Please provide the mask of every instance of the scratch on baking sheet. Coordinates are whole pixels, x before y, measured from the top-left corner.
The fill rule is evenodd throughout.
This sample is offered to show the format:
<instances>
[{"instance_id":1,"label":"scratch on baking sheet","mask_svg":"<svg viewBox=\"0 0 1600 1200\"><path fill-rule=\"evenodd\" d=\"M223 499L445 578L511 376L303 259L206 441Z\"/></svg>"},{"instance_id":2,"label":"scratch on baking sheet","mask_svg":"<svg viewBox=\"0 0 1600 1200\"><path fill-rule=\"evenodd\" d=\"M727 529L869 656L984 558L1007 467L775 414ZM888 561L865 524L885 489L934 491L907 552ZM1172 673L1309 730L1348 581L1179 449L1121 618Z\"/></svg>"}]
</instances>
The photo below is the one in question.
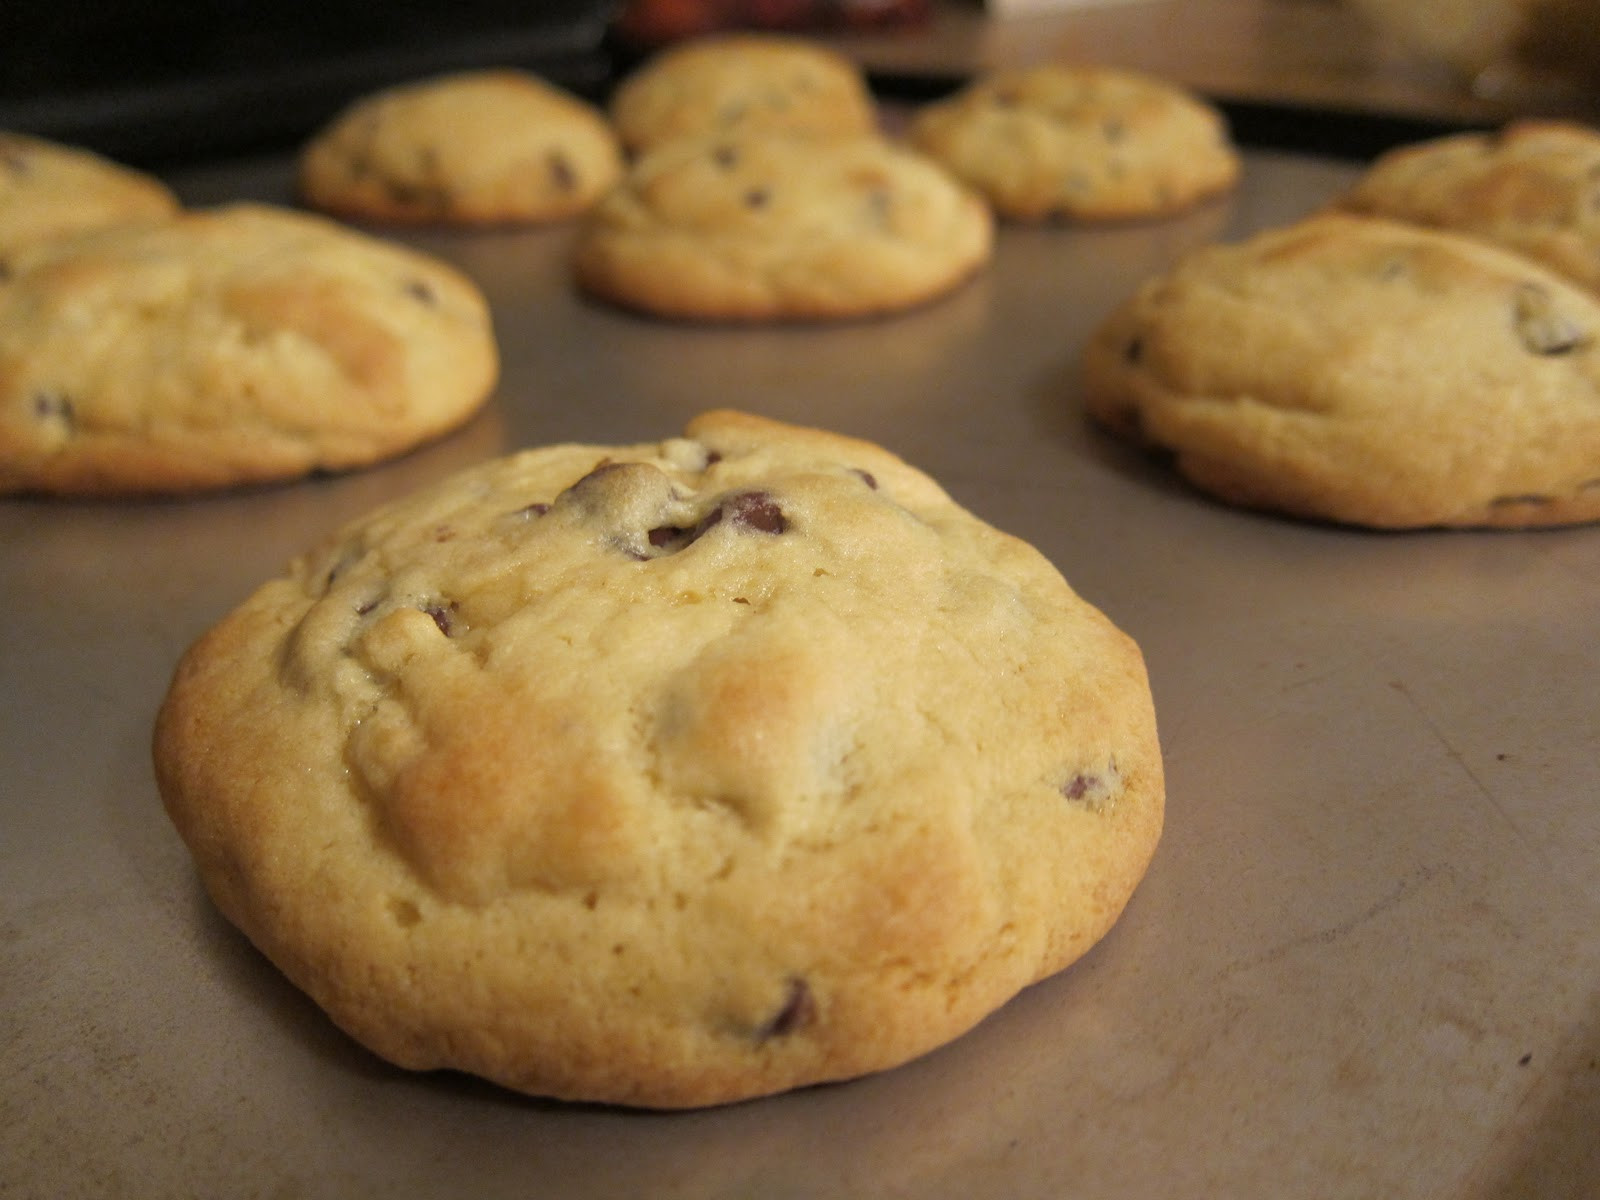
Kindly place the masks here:
<instances>
[{"instance_id":1,"label":"scratch on baking sheet","mask_svg":"<svg viewBox=\"0 0 1600 1200\"><path fill-rule=\"evenodd\" d=\"M1300 949L1312 946L1329 946L1337 943L1386 912L1402 903L1410 894L1448 868L1424 865L1400 879L1392 889L1361 911L1333 925L1285 941L1252 958L1231 964L1219 974L1218 979L1225 979L1241 972L1272 964Z\"/></svg>"},{"instance_id":2,"label":"scratch on baking sheet","mask_svg":"<svg viewBox=\"0 0 1600 1200\"><path fill-rule=\"evenodd\" d=\"M1537 857L1542 857L1538 848L1529 841L1518 823L1505 809L1491 790L1477 774L1461 753L1445 735L1443 731L1427 710L1402 681L1392 680L1389 686L1406 700L1421 719L1446 753L1460 768L1483 798L1508 826L1522 845Z\"/></svg>"}]
</instances>

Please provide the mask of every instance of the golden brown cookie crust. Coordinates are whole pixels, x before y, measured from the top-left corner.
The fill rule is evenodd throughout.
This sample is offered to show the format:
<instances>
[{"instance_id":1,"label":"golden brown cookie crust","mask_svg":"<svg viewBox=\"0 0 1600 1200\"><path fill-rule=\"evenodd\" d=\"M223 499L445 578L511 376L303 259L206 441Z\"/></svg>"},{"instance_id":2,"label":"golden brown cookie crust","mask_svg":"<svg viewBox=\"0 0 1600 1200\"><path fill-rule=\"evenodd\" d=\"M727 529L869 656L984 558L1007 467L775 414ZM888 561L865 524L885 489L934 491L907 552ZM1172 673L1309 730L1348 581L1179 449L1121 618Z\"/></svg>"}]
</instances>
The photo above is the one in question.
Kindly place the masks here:
<instances>
[{"instance_id":1,"label":"golden brown cookie crust","mask_svg":"<svg viewBox=\"0 0 1600 1200\"><path fill-rule=\"evenodd\" d=\"M409 1068L457 1067L533 1094L659 1107L715 1104L890 1067L959 1035L1023 987L1070 964L1109 929L1144 872L1161 830L1164 789L1149 688L1137 646L1071 590L1039 553L960 510L933 481L874 444L721 411L695 419L682 438L644 446L547 446L484 465L355 523L258 592L185 655L157 723L154 758L163 798L219 908L346 1030L384 1057Z\"/></svg>"},{"instance_id":2,"label":"golden brown cookie crust","mask_svg":"<svg viewBox=\"0 0 1600 1200\"><path fill-rule=\"evenodd\" d=\"M24 247L99 228L159 220L174 214L180 206L176 197L161 180L83 149L17 133L0 131L0 267Z\"/></svg>"},{"instance_id":3,"label":"golden brown cookie crust","mask_svg":"<svg viewBox=\"0 0 1600 1200\"><path fill-rule=\"evenodd\" d=\"M389 88L356 101L318 133L303 150L299 165L299 191L308 205L338 216L383 222L454 225L535 224L569 219L588 209L621 175L623 152L602 110L531 74L508 68L450 74Z\"/></svg>"},{"instance_id":4,"label":"golden brown cookie crust","mask_svg":"<svg viewBox=\"0 0 1600 1200\"><path fill-rule=\"evenodd\" d=\"M710 36L680 43L661 51L621 82L609 106L610 116L626 148L638 154L679 138L734 133L776 132L817 137L859 137L877 132L877 110L860 68L852 61L826 47L799 37L764 33L741 33Z\"/></svg>"},{"instance_id":5,"label":"golden brown cookie crust","mask_svg":"<svg viewBox=\"0 0 1600 1200\"><path fill-rule=\"evenodd\" d=\"M88 495L182 493L356 467L401 453L462 423L484 403L498 375L497 351L486 302L473 283L437 259L348 230L324 218L258 205L245 204L185 213L158 224L116 229L53 242L16 256L0 286L0 491Z\"/></svg>"},{"instance_id":6,"label":"golden brown cookie crust","mask_svg":"<svg viewBox=\"0 0 1600 1200\"><path fill-rule=\"evenodd\" d=\"M981 201L924 158L877 138L839 139L821 143L779 135L730 136L672 142L637 162L625 180L585 218L576 250L575 278L587 292L617 304L661 317L711 321L814 321L859 318L907 310L952 291L988 262L993 248L993 219Z\"/></svg>"},{"instance_id":7,"label":"golden brown cookie crust","mask_svg":"<svg viewBox=\"0 0 1600 1200\"><path fill-rule=\"evenodd\" d=\"M1460 235L1378 219L1333 214L1267 232L1238 245L1208 247L1188 256L1169 274L1147 284L1104 322L1084 351L1084 388L1089 411L1107 426L1175 454L1177 468L1195 484L1235 504L1378 528L1541 526L1600 520L1600 301L1532 261Z\"/></svg>"},{"instance_id":8,"label":"golden brown cookie crust","mask_svg":"<svg viewBox=\"0 0 1600 1200\"><path fill-rule=\"evenodd\" d=\"M1220 111L1189 91L1155 76L1107 67L1053 64L989 73L948 99L927 104L913 117L907 140L985 196L1003 218L1019 221L1095 221L1166 217L1235 187L1241 164Z\"/></svg>"},{"instance_id":9,"label":"golden brown cookie crust","mask_svg":"<svg viewBox=\"0 0 1600 1200\"><path fill-rule=\"evenodd\" d=\"M1473 235L1533 257L1579 284L1600 294L1600 131L1574 122L1528 120L1513 123L1498 133L1468 133L1402 146L1381 156L1337 205L1345 209Z\"/></svg>"}]
</instances>

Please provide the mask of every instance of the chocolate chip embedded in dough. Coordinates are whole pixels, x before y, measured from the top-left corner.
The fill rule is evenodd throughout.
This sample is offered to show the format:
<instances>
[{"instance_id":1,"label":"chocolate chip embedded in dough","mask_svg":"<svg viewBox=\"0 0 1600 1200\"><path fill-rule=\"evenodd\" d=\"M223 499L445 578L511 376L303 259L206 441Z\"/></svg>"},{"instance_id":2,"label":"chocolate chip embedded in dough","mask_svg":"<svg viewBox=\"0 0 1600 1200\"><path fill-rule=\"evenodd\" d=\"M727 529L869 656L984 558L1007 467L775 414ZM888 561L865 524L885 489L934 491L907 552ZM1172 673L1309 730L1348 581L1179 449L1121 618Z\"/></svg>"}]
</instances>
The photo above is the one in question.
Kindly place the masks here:
<instances>
[{"instance_id":1,"label":"chocolate chip embedded in dough","mask_svg":"<svg viewBox=\"0 0 1600 1200\"><path fill-rule=\"evenodd\" d=\"M33 393L33 413L39 420L60 424L70 430L75 420L75 409L71 398L65 392L54 389L42 389Z\"/></svg>"},{"instance_id":2,"label":"chocolate chip embedded in dough","mask_svg":"<svg viewBox=\"0 0 1600 1200\"><path fill-rule=\"evenodd\" d=\"M726 513L735 523L769 534L783 534L789 527L789 522L778 505L767 492L756 491L737 494L725 500L718 511Z\"/></svg>"},{"instance_id":3,"label":"chocolate chip embedded in dough","mask_svg":"<svg viewBox=\"0 0 1600 1200\"><path fill-rule=\"evenodd\" d=\"M456 622L455 617L459 607L456 601L447 601L421 606L421 610L432 618L441 633L447 637L453 636Z\"/></svg>"},{"instance_id":4,"label":"chocolate chip embedded in dough","mask_svg":"<svg viewBox=\"0 0 1600 1200\"><path fill-rule=\"evenodd\" d=\"M1537 284L1523 284L1516 291L1513 303L1513 323L1517 335L1526 349L1537 355L1550 356L1568 353L1586 344L1589 338L1583 329L1555 308L1553 299L1545 288Z\"/></svg>"},{"instance_id":5,"label":"chocolate chip embedded in dough","mask_svg":"<svg viewBox=\"0 0 1600 1200\"><path fill-rule=\"evenodd\" d=\"M815 1020L817 1013L815 999L809 986L804 979L796 977L791 979L784 1003L777 1013L757 1031L757 1040L763 1042L774 1038L788 1036L811 1024Z\"/></svg>"},{"instance_id":6,"label":"chocolate chip embedded in dough","mask_svg":"<svg viewBox=\"0 0 1600 1200\"><path fill-rule=\"evenodd\" d=\"M576 190L579 181L577 172L570 160L560 150L554 150L548 155L547 164L550 176L558 191L565 193L570 193Z\"/></svg>"}]
</instances>

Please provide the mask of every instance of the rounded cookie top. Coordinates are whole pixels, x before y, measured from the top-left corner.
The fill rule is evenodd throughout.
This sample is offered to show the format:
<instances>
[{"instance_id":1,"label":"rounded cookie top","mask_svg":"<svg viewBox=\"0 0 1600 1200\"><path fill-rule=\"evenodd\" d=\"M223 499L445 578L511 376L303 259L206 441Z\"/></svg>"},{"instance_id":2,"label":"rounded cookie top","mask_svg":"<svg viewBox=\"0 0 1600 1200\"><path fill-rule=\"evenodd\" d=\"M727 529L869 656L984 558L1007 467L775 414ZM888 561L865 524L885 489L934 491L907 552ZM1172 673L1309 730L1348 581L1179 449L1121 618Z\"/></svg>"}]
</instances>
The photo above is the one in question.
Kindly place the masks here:
<instances>
[{"instance_id":1,"label":"rounded cookie top","mask_svg":"<svg viewBox=\"0 0 1600 1200\"><path fill-rule=\"evenodd\" d=\"M1236 504L1378 528L1559 525L1600 519L1600 301L1533 261L1467 237L1375 218L1330 214L1187 256L1170 274L1150 282L1106 320L1085 349L1084 382L1089 410L1106 425L1174 453L1179 470L1198 485Z\"/></svg>"},{"instance_id":2,"label":"rounded cookie top","mask_svg":"<svg viewBox=\"0 0 1600 1200\"><path fill-rule=\"evenodd\" d=\"M860 67L844 56L806 39L778 34L746 33L717 35L686 41L659 52L620 83L609 106L611 118L626 148L643 152L683 136L770 131L826 137L867 135L877 130L876 108Z\"/></svg>"},{"instance_id":3,"label":"rounded cookie top","mask_svg":"<svg viewBox=\"0 0 1600 1200\"><path fill-rule=\"evenodd\" d=\"M257 205L237 205L50 242L13 257L0 285L0 490L85 495L184 492L358 466L402 452L465 421L484 402L498 375L497 351L486 303L474 284L443 262L309 215Z\"/></svg>"},{"instance_id":4,"label":"rounded cookie top","mask_svg":"<svg viewBox=\"0 0 1600 1200\"><path fill-rule=\"evenodd\" d=\"M1049 65L990 73L948 99L923 106L906 132L909 141L986 196L1001 216L1017 221L1127 219L1170 215L1235 186L1241 165L1221 114L1214 107L1174 84L1135 72L1102 67Z\"/></svg>"},{"instance_id":5,"label":"rounded cookie top","mask_svg":"<svg viewBox=\"0 0 1600 1200\"><path fill-rule=\"evenodd\" d=\"M1381 156L1337 203L1341 208L1475 235L1530 256L1592 290L1600 293L1600 131L1576 123L1528 120L1512 124L1499 133L1466 133L1403 146Z\"/></svg>"},{"instance_id":6,"label":"rounded cookie top","mask_svg":"<svg viewBox=\"0 0 1600 1200\"><path fill-rule=\"evenodd\" d=\"M0 276L11 255L30 245L92 229L161 219L175 213L180 206L174 194L159 179L82 149L16 133L0 131Z\"/></svg>"},{"instance_id":7,"label":"rounded cookie top","mask_svg":"<svg viewBox=\"0 0 1600 1200\"><path fill-rule=\"evenodd\" d=\"M622 170L622 151L602 110L530 74L508 68L450 74L383 90L356 101L313 137L301 153L298 184L305 203L336 215L381 221L470 225L538 223L570 218L585 210L616 181Z\"/></svg>"},{"instance_id":8,"label":"rounded cookie top","mask_svg":"<svg viewBox=\"0 0 1600 1200\"><path fill-rule=\"evenodd\" d=\"M956 1037L1028 984L1071 963L1111 927L1146 868L1162 826L1162 769L1148 684L1137 646L1076 594L1037 551L961 510L933 481L874 444L721 411L659 445L542 447L483 465L359 520L255 594L186 653L158 718L154 759L164 801L218 907L353 1037L403 1067L463 1069L532 1094L666 1108L725 1102L889 1067Z\"/></svg>"},{"instance_id":9,"label":"rounded cookie top","mask_svg":"<svg viewBox=\"0 0 1600 1200\"><path fill-rule=\"evenodd\" d=\"M580 233L574 266L578 282L590 292L624 306L665 317L734 321L842 319L901 311L950 291L984 265L992 253L993 221L984 203L925 158L874 137L817 142L779 135L726 136L675 141L637 161L624 181L588 214Z\"/></svg>"}]
</instances>

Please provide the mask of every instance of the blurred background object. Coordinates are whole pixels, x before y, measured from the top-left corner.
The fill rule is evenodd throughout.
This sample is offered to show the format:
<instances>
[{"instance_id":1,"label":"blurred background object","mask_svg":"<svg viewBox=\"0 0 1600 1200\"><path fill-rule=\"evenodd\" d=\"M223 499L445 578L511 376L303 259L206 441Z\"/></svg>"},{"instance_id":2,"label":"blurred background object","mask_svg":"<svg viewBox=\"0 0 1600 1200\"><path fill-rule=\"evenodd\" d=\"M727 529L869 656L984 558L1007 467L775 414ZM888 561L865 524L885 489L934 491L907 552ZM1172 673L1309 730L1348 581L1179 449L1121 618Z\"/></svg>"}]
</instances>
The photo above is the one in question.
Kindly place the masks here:
<instances>
[{"instance_id":1,"label":"blurred background object","mask_svg":"<svg viewBox=\"0 0 1600 1200\"><path fill-rule=\"evenodd\" d=\"M933 0L626 0L615 23L616 34L628 45L646 47L694 36L733 30L820 31L882 30L920 26L929 18Z\"/></svg>"},{"instance_id":2,"label":"blurred background object","mask_svg":"<svg viewBox=\"0 0 1600 1200\"><path fill-rule=\"evenodd\" d=\"M575 90L596 90L609 75L602 40L621 0L384 0L320 0L315 4L255 4L247 0L75 0L68 8L53 0L0 0L0 127L78 144L127 161L157 164L289 144L358 94L421 75L489 63L526 67Z\"/></svg>"},{"instance_id":3,"label":"blurred background object","mask_svg":"<svg viewBox=\"0 0 1600 1200\"><path fill-rule=\"evenodd\" d=\"M1463 87L1482 97L1536 103L1568 94L1600 94L1600 3L1595 0L1345 0L1384 33L1418 56L1443 63L1457 75Z\"/></svg>"}]
</instances>

